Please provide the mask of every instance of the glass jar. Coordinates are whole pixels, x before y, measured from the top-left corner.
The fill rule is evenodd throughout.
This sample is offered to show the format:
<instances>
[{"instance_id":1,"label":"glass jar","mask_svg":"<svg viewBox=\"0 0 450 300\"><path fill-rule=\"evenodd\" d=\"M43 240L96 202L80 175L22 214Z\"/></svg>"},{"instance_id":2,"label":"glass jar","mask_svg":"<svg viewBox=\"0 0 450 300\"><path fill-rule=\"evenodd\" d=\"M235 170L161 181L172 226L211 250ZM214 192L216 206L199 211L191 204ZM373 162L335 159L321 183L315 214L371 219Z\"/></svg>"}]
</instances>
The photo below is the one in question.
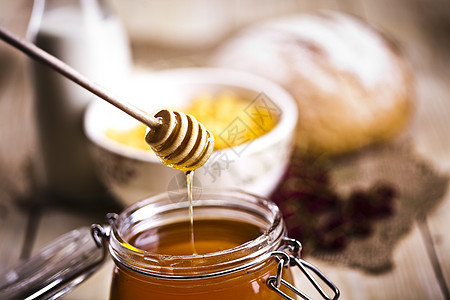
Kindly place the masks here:
<instances>
[{"instance_id":1,"label":"glass jar","mask_svg":"<svg viewBox=\"0 0 450 300\"><path fill-rule=\"evenodd\" d=\"M338 299L339 291L326 277L310 264L300 259L301 244L297 241L287 238L284 221L277 206L267 199L243 192L232 190L223 191L202 189L198 194L194 202L194 245L199 247L198 254L167 254L150 251L138 246L143 244L160 246L168 235L162 228L167 228L180 223L189 225L188 203L185 190L160 194L130 206L120 214L108 214L109 225L92 225L92 238L84 242L92 246L79 247L80 239L85 240L85 232L78 235L78 241L73 238L63 238L54 243L72 251L72 257L64 263L64 259L59 256L56 261L46 261L47 265L56 264L58 269L70 267L79 270L65 275L56 282L54 274L26 275L30 277L39 278L38 282L45 282L46 277L53 277L53 281L48 282L41 288L46 295L33 290L34 294L49 296L49 287L61 294L71 289L75 282L80 282L110 253L115 263L115 267L111 287L110 299L157 299L161 300L178 299L274 299L294 299L298 295L305 299L310 299L293 285L292 267L299 267L308 279L325 299ZM218 251L201 253L203 242L210 244L221 244L224 240L236 245ZM321 279L335 295L330 298L318 283L317 278ZM25 287L33 286L33 282L11 282L9 286ZM168 248L173 246L175 253L180 245L177 238L168 241ZM15 270L16 277L27 273L25 269L34 269L26 265L19 271ZM195 235L206 228L209 233L203 238ZM17 295L23 296L26 294L1 294L6 289L0 285L0 296ZM252 228L259 228L260 234L245 234ZM241 242L241 236L255 236L247 241ZM58 247L49 247L52 252ZM43 249L48 256L49 249ZM81 257L78 262L73 257ZM90 262L83 265L83 260ZM232 224L229 227L222 224Z\"/></svg>"},{"instance_id":2,"label":"glass jar","mask_svg":"<svg viewBox=\"0 0 450 300\"><path fill-rule=\"evenodd\" d=\"M84 111L90 102L99 101L93 94L36 60L30 60L30 70L34 96L34 104L39 151L42 159L42 179L45 190L60 201L69 202L76 205L84 204L105 195L106 191L95 172L94 163L89 153L88 142L82 130ZM91 80L115 92L131 74L132 60L129 40L118 16L106 0L34 0L32 13L26 38L39 47L66 63Z\"/></svg>"}]
</instances>

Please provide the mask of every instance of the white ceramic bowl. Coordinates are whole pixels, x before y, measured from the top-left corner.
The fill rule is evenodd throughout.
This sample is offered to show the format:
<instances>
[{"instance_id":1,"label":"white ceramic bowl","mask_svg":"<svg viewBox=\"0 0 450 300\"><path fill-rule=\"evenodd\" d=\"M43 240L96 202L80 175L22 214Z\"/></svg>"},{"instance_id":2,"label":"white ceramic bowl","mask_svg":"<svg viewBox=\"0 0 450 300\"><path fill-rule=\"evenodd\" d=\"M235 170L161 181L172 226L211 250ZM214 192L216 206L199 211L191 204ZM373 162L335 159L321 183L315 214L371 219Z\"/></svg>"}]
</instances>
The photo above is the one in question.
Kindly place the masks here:
<instances>
[{"instance_id":1,"label":"white ceramic bowl","mask_svg":"<svg viewBox=\"0 0 450 300\"><path fill-rule=\"evenodd\" d=\"M131 103L152 114L162 109L178 107L186 104L201 93L219 91L231 91L253 100L249 105L257 105L262 112L277 114L280 119L276 126L268 133L247 143L215 152L204 166L195 171L194 187L238 188L267 197L277 185L287 165L291 151L294 131L297 120L297 107L291 96L279 86L265 79L249 74L231 70L203 68L190 68L161 71L138 76L125 85L121 95ZM121 130L129 128L137 124L135 120L111 105L100 99L90 104L86 112L84 123L85 134L92 143L92 153L100 179L123 204L129 205L150 195L183 187L186 178L182 172L163 165L152 152L133 148L119 143L107 137L104 132L110 128ZM246 130L245 126L238 117L224 131L219 138L231 138L228 134L234 132L233 129Z\"/></svg>"}]
</instances>

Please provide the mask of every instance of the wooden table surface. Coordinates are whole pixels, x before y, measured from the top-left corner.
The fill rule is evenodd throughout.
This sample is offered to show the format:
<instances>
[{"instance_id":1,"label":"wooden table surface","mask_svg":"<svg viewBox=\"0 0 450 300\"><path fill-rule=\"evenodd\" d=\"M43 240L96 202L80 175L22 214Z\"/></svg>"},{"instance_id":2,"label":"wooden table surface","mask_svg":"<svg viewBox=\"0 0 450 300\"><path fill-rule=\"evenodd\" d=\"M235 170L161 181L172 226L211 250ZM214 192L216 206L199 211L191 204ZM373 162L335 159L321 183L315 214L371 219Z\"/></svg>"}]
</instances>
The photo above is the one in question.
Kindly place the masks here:
<instances>
[{"instance_id":1,"label":"wooden table surface","mask_svg":"<svg viewBox=\"0 0 450 300\"><path fill-rule=\"evenodd\" d=\"M35 252L56 237L77 227L103 222L105 213L120 208L114 205L107 206L97 205L92 208L57 205L46 205L35 197L29 202L32 183L28 169L36 160L36 133L34 128L33 99L26 71L26 58L0 42L0 272ZM450 2L446 0L374 1L366 0L310 1L296 1L298 11L310 11L320 8L333 9L355 14L388 32L400 43L410 61L416 77L417 86L416 113L408 133L412 150L435 175L448 181L450 173ZM450 299L450 191L445 184L445 189L433 208L415 215L407 229L395 244L391 254L392 266L386 270L375 272L356 266L350 266L317 256L305 256L308 260L317 266L341 289L342 299ZM96 274L67 295L63 299L107 299L113 264L109 260ZM28 1L0 1L0 24L12 28L19 34L24 34L30 9ZM163 51L152 55L160 61L175 59L181 67L187 60L190 64L200 56L193 51L177 60L178 51L169 54ZM133 46L136 64L147 67L151 66L138 44Z\"/></svg>"}]
</instances>

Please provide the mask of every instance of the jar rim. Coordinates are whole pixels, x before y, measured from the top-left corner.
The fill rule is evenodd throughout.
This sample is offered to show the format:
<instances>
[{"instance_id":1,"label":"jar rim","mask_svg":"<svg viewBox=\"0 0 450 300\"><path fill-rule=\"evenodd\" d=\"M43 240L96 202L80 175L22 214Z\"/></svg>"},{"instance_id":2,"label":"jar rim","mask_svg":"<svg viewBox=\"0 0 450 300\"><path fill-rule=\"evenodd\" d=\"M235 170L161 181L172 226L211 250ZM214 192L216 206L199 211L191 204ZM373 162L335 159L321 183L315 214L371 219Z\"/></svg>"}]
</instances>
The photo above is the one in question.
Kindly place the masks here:
<instances>
[{"instance_id":1,"label":"jar rim","mask_svg":"<svg viewBox=\"0 0 450 300\"><path fill-rule=\"evenodd\" d=\"M128 241L131 236L151 226L155 227L171 218L179 218L179 213L188 209L187 190L183 189L176 191L159 194L136 203L124 210L112 224L109 251L116 262L139 273L160 278L181 279L197 278L219 276L240 270L261 263L269 258L271 252L279 249L286 232L281 213L276 204L263 197L235 189L225 189L221 190L202 188L194 201L195 218L218 215L230 218L237 217L241 220L247 218L247 222L255 222L265 231L254 239L232 248L206 254L192 255L167 255L155 253L134 247ZM153 222L152 226L149 222Z\"/></svg>"}]
</instances>

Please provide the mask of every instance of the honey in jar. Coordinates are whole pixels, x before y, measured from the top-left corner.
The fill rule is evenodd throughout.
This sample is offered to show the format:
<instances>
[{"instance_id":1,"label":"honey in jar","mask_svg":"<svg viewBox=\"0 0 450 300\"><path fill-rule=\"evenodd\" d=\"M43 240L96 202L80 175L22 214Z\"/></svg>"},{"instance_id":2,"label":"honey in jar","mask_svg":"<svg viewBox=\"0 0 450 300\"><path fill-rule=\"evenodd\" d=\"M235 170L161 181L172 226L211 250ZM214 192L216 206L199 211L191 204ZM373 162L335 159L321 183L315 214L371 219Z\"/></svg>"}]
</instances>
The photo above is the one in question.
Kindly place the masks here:
<instances>
[{"instance_id":1,"label":"honey in jar","mask_svg":"<svg viewBox=\"0 0 450 300\"><path fill-rule=\"evenodd\" d=\"M175 197L171 193L153 200L135 210L129 209L119 216L111 231L110 244L110 251L116 263L111 289L111 299L159 299L163 300L176 299L281 299L279 295L268 287L267 278L277 275L278 260L270 254L281 249L285 230L279 211L271 202L247 194L236 192L225 193L210 191L202 191L200 198L195 201L194 238L192 242L190 221L187 216L188 202L182 199L186 196L182 193ZM292 282L292 275L286 267L282 276L285 281Z\"/></svg>"}]
</instances>

